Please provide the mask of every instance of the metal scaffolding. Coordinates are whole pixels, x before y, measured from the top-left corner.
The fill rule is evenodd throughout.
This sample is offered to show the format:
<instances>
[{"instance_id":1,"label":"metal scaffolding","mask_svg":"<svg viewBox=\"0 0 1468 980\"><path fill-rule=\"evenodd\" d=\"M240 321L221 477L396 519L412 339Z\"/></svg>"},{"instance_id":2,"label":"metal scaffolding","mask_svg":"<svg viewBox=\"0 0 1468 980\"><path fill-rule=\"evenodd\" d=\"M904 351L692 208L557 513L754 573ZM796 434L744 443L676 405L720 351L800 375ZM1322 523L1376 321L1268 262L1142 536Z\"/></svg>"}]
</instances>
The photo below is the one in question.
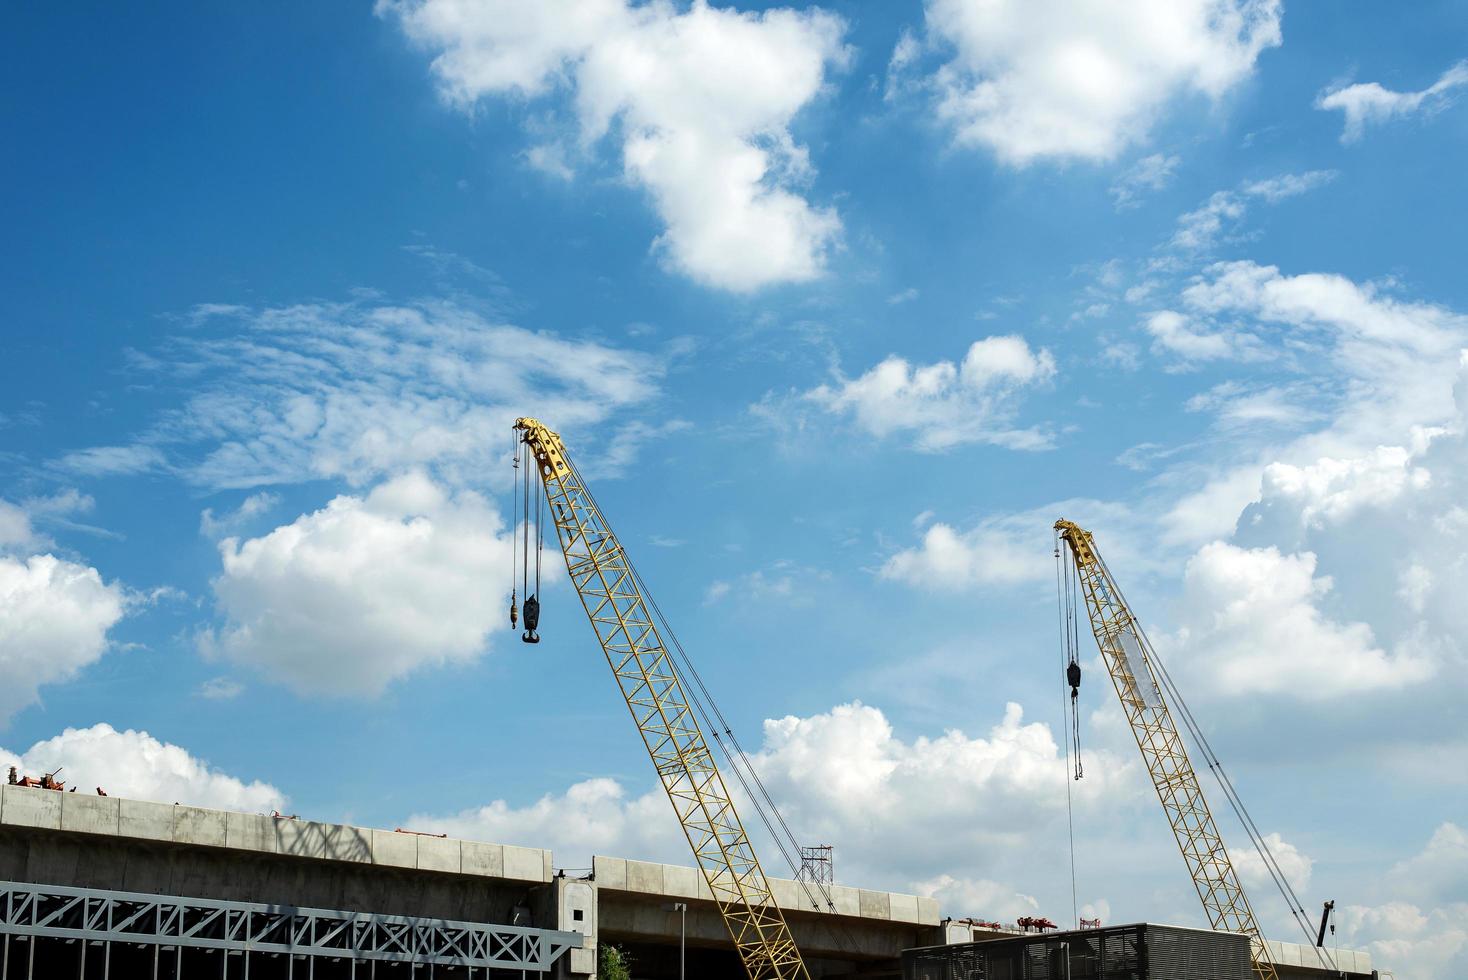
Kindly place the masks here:
<instances>
[{"instance_id":1,"label":"metal scaffolding","mask_svg":"<svg viewBox=\"0 0 1468 980\"><path fill-rule=\"evenodd\" d=\"M185 950L220 951L209 973L228 977L233 965L247 979L254 959L257 976L317 976L317 961L330 962L333 976L376 977L378 964L407 964L411 975L416 967L448 968L451 975L489 977L501 969L545 974L564 953L583 944L580 934L527 927L318 909L0 881L0 979L66 976L67 968L36 953L42 940L58 940L75 949L76 977L99 976L110 980L114 944L123 944L134 962L140 947L150 956L154 978L184 976ZM136 963L118 976L139 976Z\"/></svg>"}]
</instances>

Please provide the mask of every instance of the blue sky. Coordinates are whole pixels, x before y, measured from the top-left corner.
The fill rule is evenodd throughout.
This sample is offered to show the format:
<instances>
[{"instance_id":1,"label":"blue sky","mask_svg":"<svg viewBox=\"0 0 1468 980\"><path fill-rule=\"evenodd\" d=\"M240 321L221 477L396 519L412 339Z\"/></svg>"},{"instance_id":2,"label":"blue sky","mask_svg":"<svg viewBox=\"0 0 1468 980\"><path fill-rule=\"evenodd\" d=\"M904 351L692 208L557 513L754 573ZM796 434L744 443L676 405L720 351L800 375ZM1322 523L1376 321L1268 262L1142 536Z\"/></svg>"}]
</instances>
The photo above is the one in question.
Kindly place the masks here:
<instances>
[{"instance_id":1,"label":"blue sky","mask_svg":"<svg viewBox=\"0 0 1468 980\"><path fill-rule=\"evenodd\" d=\"M425 2L266 8L12 9L3 77L4 357L0 359L0 684L1 746L32 768L56 766L112 792L532 842L574 867L593 851L682 861L681 846L574 597L559 578L547 586L541 645L522 646L506 626L509 421L536 413L558 429L802 835L836 844L839 879L937 895L951 915L1070 914L1050 523L1061 515L1089 524L1309 904L1337 899L1345 938L1410 976L1458 976L1468 964L1462 626L1452 586L1464 563L1468 308L1460 251L1468 122L1463 10L1453 4L1289 6L1255 2L916 4L710 7L601 0L522 5ZM1093 665L1083 692L1087 779L1075 788L1079 901L1109 919L1202 920L1112 698ZM1269 931L1286 939L1283 905L1251 879Z\"/></svg>"}]
</instances>

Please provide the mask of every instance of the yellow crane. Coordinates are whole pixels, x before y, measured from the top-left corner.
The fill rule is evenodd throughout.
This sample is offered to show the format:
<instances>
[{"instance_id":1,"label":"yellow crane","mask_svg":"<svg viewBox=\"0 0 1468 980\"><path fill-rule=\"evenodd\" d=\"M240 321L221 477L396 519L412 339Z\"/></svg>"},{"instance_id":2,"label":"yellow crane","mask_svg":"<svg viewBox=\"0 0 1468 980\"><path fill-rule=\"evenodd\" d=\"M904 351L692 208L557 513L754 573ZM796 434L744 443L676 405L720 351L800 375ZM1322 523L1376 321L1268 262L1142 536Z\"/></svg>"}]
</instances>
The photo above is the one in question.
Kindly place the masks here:
<instances>
[{"instance_id":1,"label":"yellow crane","mask_svg":"<svg viewBox=\"0 0 1468 980\"><path fill-rule=\"evenodd\" d=\"M514 427L537 471L570 577L750 980L809 980L809 974L742 823L684 689L680 675L653 620L635 572L623 548L569 456L559 435L534 418L519 418ZM526 640L534 643L539 611L538 594L526 596Z\"/></svg>"},{"instance_id":2,"label":"yellow crane","mask_svg":"<svg viewBox=\"0 0 1468 980\"><path fill-rule=\"evenodd\" d=\"M1053 527L1071 557L1095 639L1212 928L1246 934L1250 940L1252 968L1258 980L1278 980L1266 942L1216 825L1153 667L1154 655L1148 640L1094 545L1093 535L1070 521L1060 520Z\"/></svg>"}]
</instances>

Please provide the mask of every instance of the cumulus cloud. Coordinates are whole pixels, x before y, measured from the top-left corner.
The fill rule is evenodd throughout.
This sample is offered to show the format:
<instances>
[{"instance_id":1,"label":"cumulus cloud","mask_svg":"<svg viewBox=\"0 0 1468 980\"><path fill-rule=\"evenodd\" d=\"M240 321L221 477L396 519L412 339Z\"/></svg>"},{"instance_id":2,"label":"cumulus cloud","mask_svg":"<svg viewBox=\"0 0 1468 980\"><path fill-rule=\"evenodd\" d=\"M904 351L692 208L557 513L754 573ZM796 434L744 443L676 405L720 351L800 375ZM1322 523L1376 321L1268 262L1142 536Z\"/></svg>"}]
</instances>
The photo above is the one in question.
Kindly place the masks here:
<instances>
[{"instance_id":1,"label":"cumulus cloud","mask_svg":"<svg viewBox=\"0 0 1468 980\"><path fill-rule=\"evenodd\" d=\"M1020 521L1008 517L983 521L969 529L961 531L944 522L936 522L928 526L918 546L901 550L891 556L881 567L881 577L902 581L912 586L940 591L961 591L989 585L1040 582L1053 575L1053 566L1047 549L1050 536L1047 525L1041 523L1031 527L1018 526Z\"/></svg>"},{"instance_id":2,"label":"cumulus cloud","mask_svg":"<svg viewBox=\"0 0 1468 980\"><path fill-rule=\"evenodd\" d=\"M53 738L37 742L17 757L0 749L0 766L14 765L23 772L34 775L64 768L61 778L81 792L92 792L98 785L114 796L168 803L180 803L222 809L263 812L284 807L288 799L278 788L257 780L248 783L213 768L178 745L160 741L145 731L130 730L118 731L104 722L85 728L68 728Z\"/></svg>"},{"instance_id":3,"label":"cumulus cloud","mask_svg":"<svg viewBox=\"0 0 1468 980\"><path fill-rule=\"evenodd\" d=\"M539 98L561 88L572 92L582 148L588 149L616 129L625 177L648 191L665 228L653 248L671 267L703 283L739 292L820 275L842 227L834 209L813 206L801 193L813 174L807 150L795 141L790 127L797 114L821 95L829 70L847 63L843 20L819 9L743 12L696 3L684 11L667 2L631 4L623 0L470 3L465 0L380 0L378 13L394 16L411 39L435 53L432 68L445 101L467 110L486 97ZM557 153L539 155L565 167Z\"/></svg>"},{"instance_id":4,"label":"cumulus cloud","mask_svg":"<svg viewBox=\"0 0 1468 980\"><path fill-rule=\"evenodd\" d=\"M972 344L962 362L941 361L927 365L915 365L894 354L857 378L841 378L836 384L820 386L804 394L803 399L834 415L851 416L859 428L879 438L897 433L911 434L913 445L923 452L937 452L968 443L982 442L1020 449L1048 449L1049 437L1036 429L1014 429L1009 426L1020 391L1048 382L1056 374L1055 360L1047 349L1033 350L1020 335L987 337Z\"/></svg>"},{"instance_id":5,"label":"cumulus cloud","mask_svg":"<svg viewBox=\"0 0 1468 980\"><path fill-rule=\"evenodd\" d=\"M1468 902L1455 902L1436 908L1423 908L1410 902L1394 901L1375 906L1345 905L1337 914L1338 929L1344 944L1363 945L1371 952L1374 966L1391 969L1394 975L1431 980L1454 980L1468 973Z\"/></svg>"},{"instance_id":6,"label":"cumulus cloud","mask_svg":"<svg viewBox=\"0 0 1468 980\"><path fill-rule=\"evenodd\" d=\"M1362 137L1368 124L1378 124L1422 112L1436 112L1450 104L1454 91L1468 84L1468 61L1460 61L1449 68L1433 84L1422 90L1411 92L1399 92L1384 88L1378 83L1358 83L1330 90L1317 98L1316 107L1322 110L1341 110L1344 115L1344 127L1341 137L1343 143L1355 142Z\"/></svg>"},{"instance_id":7,"label":"cumulus cloud","mask_svg":"<svg viewBox=\"0 0 1468 980\"><path fill-rule=\"evenodd\" d=\"M1250 75L1261 51L1281 43L1278 0L1143 0L1091 0L1087 3L954 0L927 0L925 25L932 40L951 49L954 56L934 74L939 118L951 128L958 144L990 147L1004 162L1021 166L1040 158L1112 159L1127 146L1144 140L1150 127L1170 101L1189 94L1218 99Z\"/></svg>"},{"instance_id":8,"label":"cumulus cloud","mask_svg":"<svg viewBox=\"0 0 1468 980\"><path fill-rule=\"evenodd\" d=\"M120 584L104 582L98 570L44 553L23 559L0 556L0 724L6 721L18 710L38 700L41 686L66 681L100 658L109 646L108 632L124 615L128 596Z\"/></svg>"},{"instance_id":9,"label":"cumulus cloud","mask_svg":"<svg viewBox=\"0 0 1468 980\"><path fill-rule=\"evenodd\" d=\"M511 546L495 510L479 495L463 490L454 495L418 472L384 482L364 497L341 494L321 509L254 539L228 538L219 543L222 572L211 584L225 625L201 635L202 650L254 667L298 691L357 696L375 696L393 681L430 666L472 660L483 652L490 627L500 623L503 611L498 598Z\"/></svg>"},{"instance_id":10,"label":"cumulus cloud","mask_svg":"<svg viewBox=\"0 0 1468 980\"><path fill-rule=\"evenodd\" d=\"M1395 689L1423 682L1434 674L1437 664L1427 652L1405 643L1389 654L1378 646L1370 626L1359 622L1341 623L1329 617L1320 606L1334 585L1329 577L1316 577L1317 558L1314 553L1283 554L1274 547L1248 549L1216 541L1200 549L1187 563L1180 618L1184 625L1162 643L1174 660L1184 659L1208 675L1210 688L1226 695L1273 694L1318 701L1366 692Z\"/></svg>"},{"instance_id":11,"label":"cumulus cloud","mask_svg":"<svg viewBox=\"0 0 1468 980\"><path fill-rule=\"evenodd\" d=\"M1087 527L1108 527L1109 552L1117 562L1134 567L1151 567L1151 562L1143 559L1133 544L1137 518L1122 506L1087 500L1066 500L1029 511L985 516L970 526L961 528L939 520L927 525L918 545L898 550L885 561L880 570L881 577L926 590L959 592L1002 586L1053 583L1055 574L1053 523L1061 517L1075 520Z\"/></svg>"},{"instance_id":12,"label":"cumulus cloud","mask_svg":"<svg viewBox=\"0 0 1468 980\"><path fill-rule=\"evenodd\" d=\"M1312 464L1300 465L1278 462L1268 465L1264 470L1260 501L1272 505L1281 504L1298 514L1300 522L1310 527L1342 521L1363 507L1389 505L1408 491L1426 489L1432 479L1430 471L1414 464L1408 447L1382 446L1361 457L1343 459L1323 457Z\"/></svg>"},{"instance_id":13,"label":"cumulus cloud","mask_svg":"<svg viewBox=\"0 0 1468 980\"><path fill-rule=\"evenodd\" d=\"M29 514L26 510L0 498L0 550L18 549L23 550L44 546L45 540L33 527Z\"/></svg>"},{"instance_id":14,"label":"cumulus cloud","mask_svg":"<svg viewBox=\"0 0 1468 980\"><path fill-rule=\"evenodd\" d=\"M451 815L416 813L408 818L409 826L468 839L551 848L562 867L590 868L592 855L624 856L682 864L690 863L682 833L664 792L658 788L633 796L615 779L600 777L577 782L561 793L546 794L528 806L516 807L501 799Z\"/></svg>"},{"instance_id":15,"label":"cumulus cloud","mask_svg":"<svg viewBox=\"0 0 1468 980\"><path fill-rule=\"evenodd\" d=\"M1308 890L1315 861L1275 831L1264 836L1264 842L1291 887L1300 892ZM1270 871L1261 855L1253 847L1230 848L1230 857L1245 887L1261 892L1273 888L1274 882Z\"/></svg>"},{"instance_id":16,"label":"cumulus cloud","mask_svg":"<svg viewBox=\"0 0 1468 980\"><path fill-rule=\"evenodd\" d=\"M915 882L911 886L914 894L936 898L945 914L954 917L986 917L992 921L1011 922L1020 916L1037 914L1040 905L1034 897L1016 891L1012 886L982 878L958 878L945 873L929 879Z\"/></svg>"},{"instance_id":17,"label":"cumulus cloud","mask_svg":"<svg viewBox=\"0 0 1468 980\"><path fill-rule=\"evenodd\" d=\"M1377 905L1346 905L1338 910L1337 921L1341 943L1369 948L1376 969L1393 971L1397 976L1444 980L1468 975L1468 836L1456 823L1441 823L1421 852L1396 864L1382 880L1376 892L1389 900Z\"/></svg>"},{"instance_id":18,"label":"cumulus cloud","mask_svg":"<svg viewBox=\"0 0 1468 980\"><path fill-rule=\"evenodd\" d=\"M806 718L793 716L765 721L762 745L752 760L788 821L807 839L839 840L848 879L870 886L906 889L931 886L929 893L965 894L959 878L942 881L942 876L958 872L970 882L1033 829L1064 818L1067 767L1047 725L1024 721L1022 707L1012 703L985 737L971 737L954 729L935 737L899 738L881 710L855 701ZM450 815L415 814L410 821L416 827L506 842L555 843L558 863L581 866L595 853L688 862L686 847L661 789L635 795L611 779L590 779L518 809L502 801ZM1087 800L1097 796L1129 770L1108 755L1098 765L1098 775L1075 787ZM769 863L772 875L783 870Z\"/></svg>"},{"instance_id":19,"label":"cumulus cloud","mask_svg":"<svg viewBox=\"0 0 1468 980\"><path fill-rule=\"evenodd\" d=\"M438 477L460 484L484 479L484 473L499 474L513 419L532 404L566 434L655 397L666 365L656 357L587 340L569 340L515 326L450 303L430 302L407 306L363 301L252 309L236 307L198 311L196 331L172 341L146 362L161 387L179 379L187 384L187 398L138 437L138 445L169 459L169 466L192 484L219 490L338 478L359 486L414 467L432 467ZM269 498L257 498L234 518L258 517Z\"/></svg>"}]
</instances>

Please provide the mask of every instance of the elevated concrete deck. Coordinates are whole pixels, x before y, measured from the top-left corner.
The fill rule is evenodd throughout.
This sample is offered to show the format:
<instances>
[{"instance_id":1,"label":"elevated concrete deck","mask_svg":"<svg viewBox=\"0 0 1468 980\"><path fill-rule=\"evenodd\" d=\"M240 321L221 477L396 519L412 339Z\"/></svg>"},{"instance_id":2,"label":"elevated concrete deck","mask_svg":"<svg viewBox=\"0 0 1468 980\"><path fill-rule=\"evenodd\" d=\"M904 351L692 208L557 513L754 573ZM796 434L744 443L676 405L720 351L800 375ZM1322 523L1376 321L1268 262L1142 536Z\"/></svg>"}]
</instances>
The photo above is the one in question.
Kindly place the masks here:
<instances>
[{"instance_id":1,"label":"elevated concrete deck","mask_svg":"<svg viewBox=\"0 0 1468 980\"><path fill-rule=\"evenodd\" d=\"M593 879L600 890L610 890L671 900L690 899L712 902L712 894L699 870L694 867L653 863L596 855L593 859ZM827 886L838 916L937 928L941 922L937 900L913 895L863 889L842 885ZM788 913L809 912L826 916L832 915L823 904L813 909L807 886L821 903L825 900L815 888L790 879L770 878L769 882L777 903Z\"/></svg>"},{"instance_id":2,"label":"elevated concrete deck","mask_svg":"<svg viewBox=\"0 0 1468 980\"><path fill-rule=\"evenodd\" d=\"M5 785L0 787L0 826L57 831L146 842L160 842L244 852L546 884L554 875L550 850L436 837L246 813Z\"/></svg>"},{"instance_id":3,"label":"elevated concrete deck","mask_svg":"<svg viewBox=\"0 0 1468 980\"><path fill-rule=\"evenodd\" d=\"M687 902L687 942L704 957L707 977L722 976L733 949L703 876L696 868L597 855L589 879L557 877L548 849L436 837L338 824L15 786L0 786L0 880L242 902L268 903L503 924L518 922L582 934L585 943L558 966L568 976L586 975L594 970L598 935L618 944L631 943L652 975L659 974L655 958L677 948L685 917L669 911L670 902ZM790 879L771 879L772 888L816 977L848 975L858 966L867 975L892 975L903 948L941 941L938 902L923 897L837 885L829 889L836 912L814 908L802 885Z\"/></svg>"}]
</instances>

